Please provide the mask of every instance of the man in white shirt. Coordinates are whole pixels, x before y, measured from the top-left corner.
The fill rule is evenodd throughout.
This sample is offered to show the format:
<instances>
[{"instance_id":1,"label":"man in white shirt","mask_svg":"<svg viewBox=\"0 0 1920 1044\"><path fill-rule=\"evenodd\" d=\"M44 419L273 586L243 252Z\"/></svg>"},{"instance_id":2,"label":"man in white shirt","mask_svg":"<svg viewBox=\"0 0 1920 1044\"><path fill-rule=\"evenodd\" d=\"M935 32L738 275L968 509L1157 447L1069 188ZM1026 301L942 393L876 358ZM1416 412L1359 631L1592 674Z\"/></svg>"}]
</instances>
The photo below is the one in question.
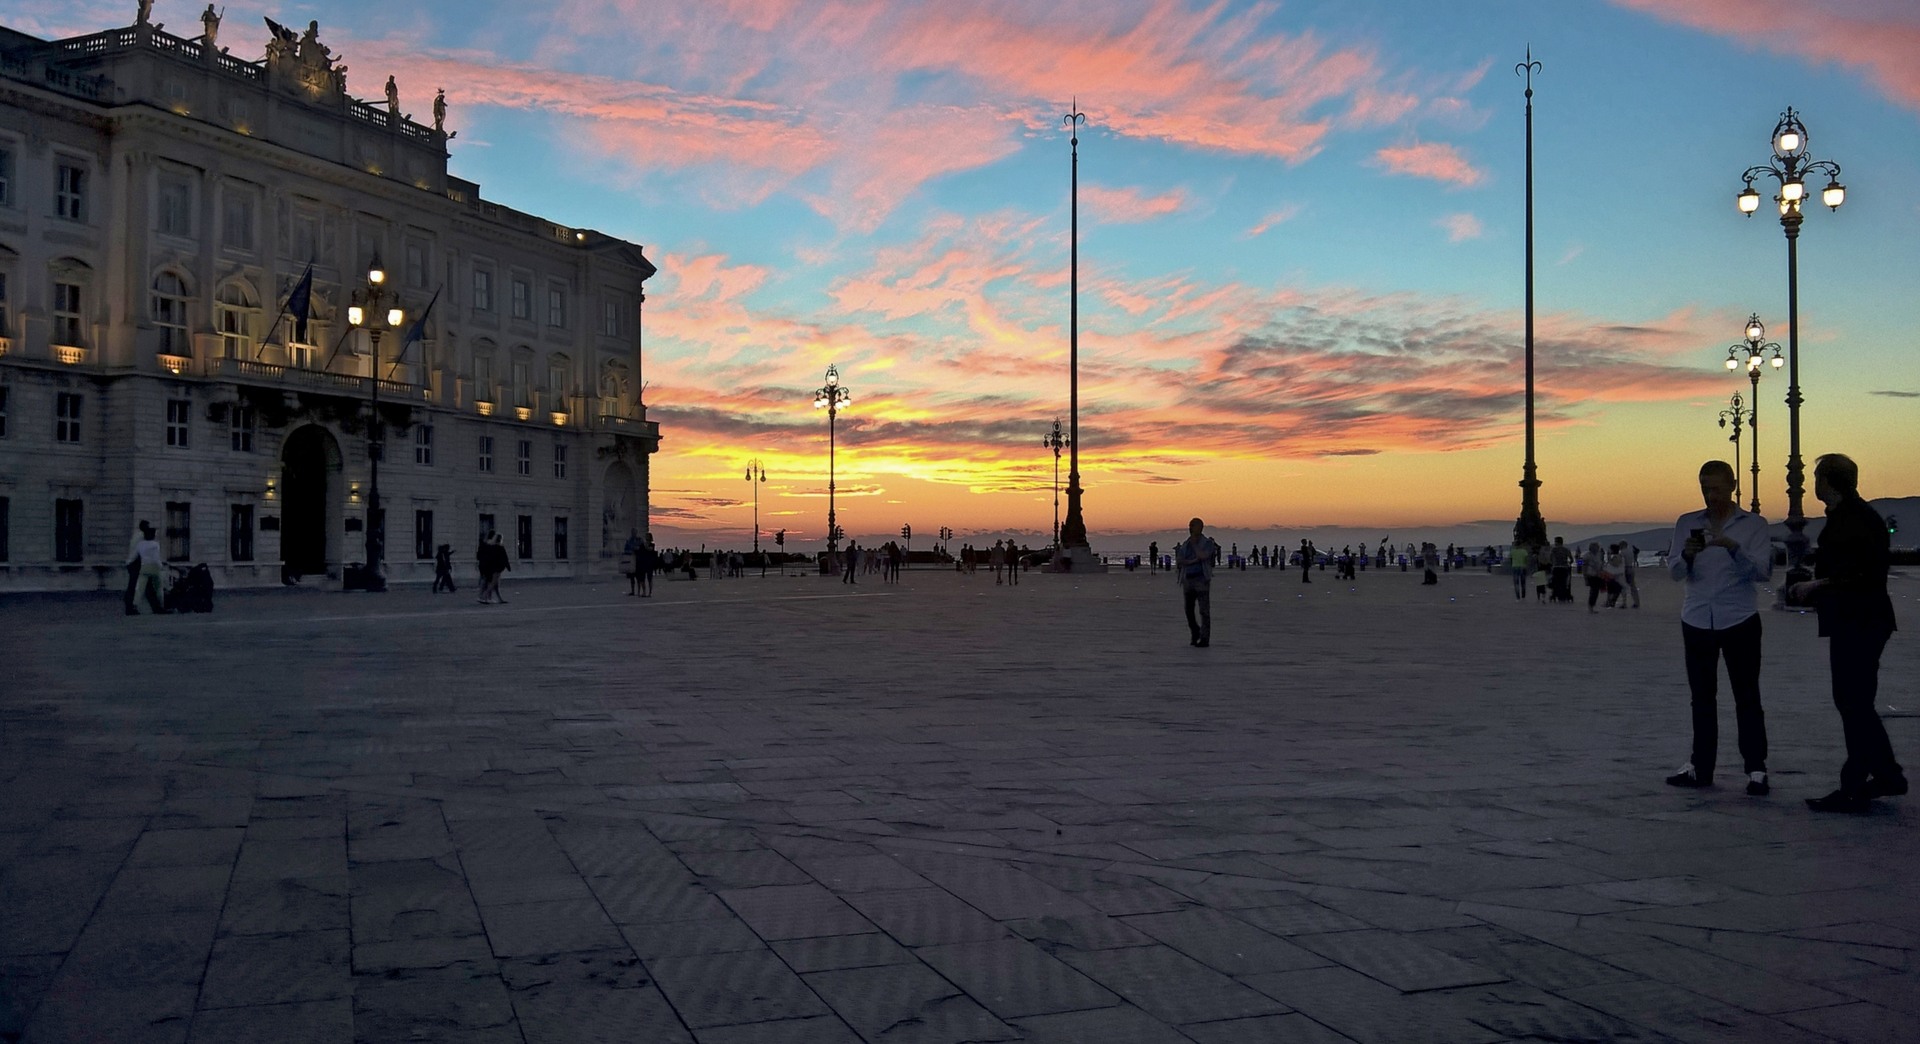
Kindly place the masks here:
<instances>
[{"instance_id":1,"label":"man in white shirt","mask_svg":"<svg viewBox=\"0 0 1920 1044\"><path fill-rule=\"evenodd\" d=\"M140 525L142 535L133 547L133 556L139 563L138 586L154 614L166 614L160 595L160 589L163 572L163 558L161 549L155 538L155 531L151 525L143 521Z\"/></svg>"},{"instance_id":2,"label":"man in white shirt","mask_svg":"<svg viewBox=\"0 0 1920 1044\"><path fill-rule=\"evenodd\" d=\"M1681 614L1687 676L1691 694L1693 737L1691 760L1666 782L1679 787L1711 786L1717 750L1717 677L1719 660L1724 657L1736 708L1738 743L1748 777L1747 794L1759 796L1769 793L1766 768L1767 740L1759 686L1762 628L1757 608L1756 585L1771 578L1772 550L1766 519L1740 509L1734 498L1735 476L1731 465L1715 459L1700 467L1699 482L1705 509L1681 516L1675 524L1669 560L1672 578L1686 582Z\"/></svg>"}]
</instances>

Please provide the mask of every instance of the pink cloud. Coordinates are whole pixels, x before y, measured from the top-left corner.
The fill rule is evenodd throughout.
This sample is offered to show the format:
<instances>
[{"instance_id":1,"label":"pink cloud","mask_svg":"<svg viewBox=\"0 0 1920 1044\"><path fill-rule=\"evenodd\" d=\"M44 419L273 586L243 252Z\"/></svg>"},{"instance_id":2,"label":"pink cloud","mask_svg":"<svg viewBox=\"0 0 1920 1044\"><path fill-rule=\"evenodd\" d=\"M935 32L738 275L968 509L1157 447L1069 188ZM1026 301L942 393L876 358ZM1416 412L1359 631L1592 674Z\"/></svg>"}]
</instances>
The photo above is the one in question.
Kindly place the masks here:
<instances>
[{"instance_id":1,"label":"pink cloud","mask_svg":"<svg viewBox=\"0 0 1920 1044\"><path fill-rule=\"evenodd\" d=\"M1479 183L1485 178L1483 172L1473 166L1456 146L1443 143L1427 142L1401 146L1390 146L1379 149L1375 154L1376 161L1391 173L1432 179L1462 187L1469 187Z\"/></svg>"},{"instance_id":2,"label":"pink cloud","mask_svg":"<svg viewBox=\"0 0 1920 1044\"><path fill-rule=\"evenodd\" d=\"M1185 190L1177 188L1161 193L1149 195L1137 187L1112 188L1096 185L1082 185L1079 190L1080 197L1091 214L1100 220L1110 223L1144 222L1176 213L1186 208L1188 200Z\"/></svg>"},{"instance_id":3,"label":"pink cloud","mask_svg":"<svg viewBox=\"0 0 1920 1044\"><path fill-rule=\"evenodd\" d=\"M1299 214L1302 208L1300 204L1294 203L1283 207L1266 215L1245 234L1249 238L1257 237L1278 226L1292 220Z\"/></svg>"},{"instance_id":4,"label":"pink cloud","mask_svg":"<svg viewBox=\"0 0 1920 1044\"><path fill-rule=\"evenodd\" d=\"M1752 47L1816 62L1829 62L1859 71L1887 98L1910 109L1920 110L1920 7L1907 0L1613 0L1618 4L1672 22L1734 39Z\"/></svg>"},{"instance_id":5,"label":"pink cloud","mask_svg":"<svg viewBox=\"0 0 1920 1044\"><path fill-rule=\"evenodd\" d=\"M1459 242L1480 238L1483 233L1483 224L1474 214L1464 212L1447 215L1435 223L1447 231L1449 242Z\"/></svg>"}]
</instances>

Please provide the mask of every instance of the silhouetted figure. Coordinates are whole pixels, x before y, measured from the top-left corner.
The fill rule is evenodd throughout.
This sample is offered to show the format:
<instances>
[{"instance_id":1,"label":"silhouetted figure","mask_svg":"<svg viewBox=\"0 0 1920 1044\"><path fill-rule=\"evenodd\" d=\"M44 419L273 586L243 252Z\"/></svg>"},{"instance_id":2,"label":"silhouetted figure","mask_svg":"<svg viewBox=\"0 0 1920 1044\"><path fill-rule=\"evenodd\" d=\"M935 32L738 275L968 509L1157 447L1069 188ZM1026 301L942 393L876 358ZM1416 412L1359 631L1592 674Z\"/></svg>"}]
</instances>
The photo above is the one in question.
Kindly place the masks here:
<instances>
[{"instance_id":1,"label":"silhouetted figure","mask_svg":"<svg viewBox=\"0 0 1920 1044\"><path fill-rule=\"evenodd\" d=\"M1182 589L1185 614L1191 633L1190 645L1197 647L1210 647L1210 581L1219 549L1217 543L1204 534L1204 520L1197 517L1190 520L1188 539L1176 545L1174 552L1178 577Z\"/></svg>"}]
</instances>

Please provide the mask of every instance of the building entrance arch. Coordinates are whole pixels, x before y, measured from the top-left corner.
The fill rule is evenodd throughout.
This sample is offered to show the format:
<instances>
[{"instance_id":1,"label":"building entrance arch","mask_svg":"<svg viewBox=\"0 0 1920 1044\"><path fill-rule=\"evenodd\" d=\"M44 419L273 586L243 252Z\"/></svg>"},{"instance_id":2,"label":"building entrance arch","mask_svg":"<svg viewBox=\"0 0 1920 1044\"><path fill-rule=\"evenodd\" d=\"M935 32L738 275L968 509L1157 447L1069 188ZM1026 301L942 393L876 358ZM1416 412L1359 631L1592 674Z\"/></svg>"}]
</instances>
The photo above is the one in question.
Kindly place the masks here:
<instances>
[{"instance_id":1,"label":"building entrance arch","mask_svg":"<svg viewBox=\"0 0 1920 1044\"><path fill-rule=\"evenodd\" d=\"M337 439L321 426L308 424L288 434L281 452L282 527L281 532L281 555L284 571L296 576L333 574L340 559L343 518L341 491L342 455Z\"/></svg>"}]
</instances>

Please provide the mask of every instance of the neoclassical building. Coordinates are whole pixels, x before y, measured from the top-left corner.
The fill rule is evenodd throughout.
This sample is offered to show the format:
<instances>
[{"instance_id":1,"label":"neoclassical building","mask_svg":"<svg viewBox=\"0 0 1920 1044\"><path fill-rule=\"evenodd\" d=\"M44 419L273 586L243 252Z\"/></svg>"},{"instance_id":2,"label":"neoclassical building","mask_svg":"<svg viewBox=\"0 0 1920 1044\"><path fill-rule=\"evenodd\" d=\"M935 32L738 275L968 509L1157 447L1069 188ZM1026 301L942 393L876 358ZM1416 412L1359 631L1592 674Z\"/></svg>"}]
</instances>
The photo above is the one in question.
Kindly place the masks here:
<instances>
[{"instance_id":1,"label":"neoclassical building","mask_svg":"<svg viewBox=\"0 0 1920 1044\"><path fill-rule=\"evenodd\" d=\"M119 588L135 521L151 520L170 561L209 564L219 586L279 585L285 574L339 579L367 557L369 528L384 535L385 577L396 582L431 578L434 548L448 543L466 573L481 536L502 534L518 577L608 573L629 534L647 529L649 460L661 437L640 403L643 285L656 271L637 244L530 215L483 198L478 185L449 176L443 99L427 124L401 112L391 80L381 105L348 94L345 72L310 24L303 34L270 22L262 60L231 57L211 7L191 40L147 23L144 4L136 25L48 42L0 26L0 591ZM382 337L351 324L349 309L377 259L386 276L372 326L396 303L406 316ZM376 471L383 527L369 516Z\"/></svg>"}]
</instances>

